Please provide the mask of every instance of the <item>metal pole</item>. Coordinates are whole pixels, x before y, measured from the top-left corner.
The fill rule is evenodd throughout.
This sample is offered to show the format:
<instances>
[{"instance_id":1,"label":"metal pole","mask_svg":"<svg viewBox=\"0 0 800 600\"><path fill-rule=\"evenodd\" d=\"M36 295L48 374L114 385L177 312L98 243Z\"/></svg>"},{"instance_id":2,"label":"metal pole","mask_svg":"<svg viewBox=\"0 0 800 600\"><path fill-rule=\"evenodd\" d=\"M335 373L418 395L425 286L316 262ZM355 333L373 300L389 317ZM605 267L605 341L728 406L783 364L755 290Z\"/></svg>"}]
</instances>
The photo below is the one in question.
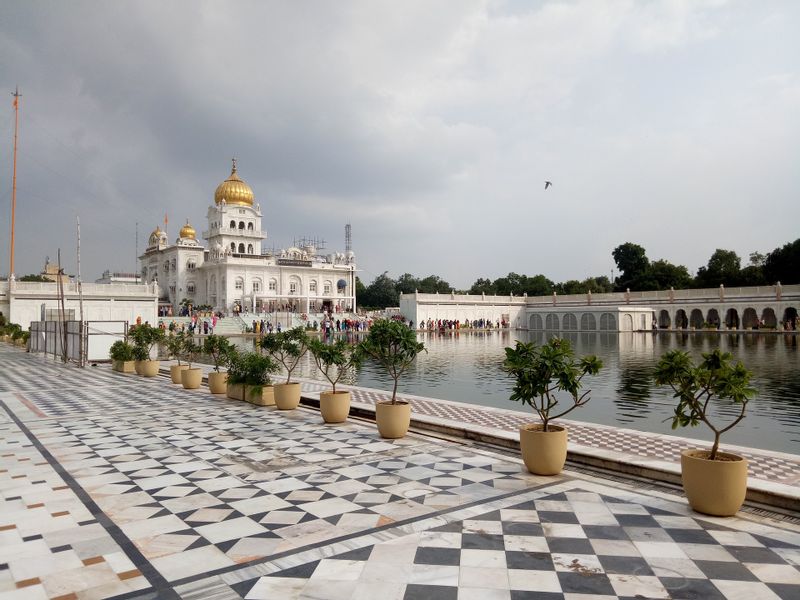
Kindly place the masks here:
<instances>
[{"instance_id":1,"label":"metal pole","mask_svg":"<svg viewBox=\"0 0 800 600\"><path fill-rule=\"evenodd\" d=\"M77 285L79 297L79 319L80 323L79 346L79 366L83 367L85 364L84 359L87 341L84 336L84 320L83 305L82 288L81 271L80 248L81 241L80 232L80 222L79 217L76 217L77 223Z\"/></svg>"},{"instance_id":2,"label":"metal pole","mask_svg":"<svg viewBox=\"0 0 800 600\"><path fill-rule=\"evenodd\" d=\"M19 93L17 87L12 95L14 96L15 122L14 136L13 157L12 195L11 233L10 246L10 265L9 280L14 276L15 233L15 217L16 195L17 150L18 130L19 97L23 97Z\"/></svg>"}]
</instances>

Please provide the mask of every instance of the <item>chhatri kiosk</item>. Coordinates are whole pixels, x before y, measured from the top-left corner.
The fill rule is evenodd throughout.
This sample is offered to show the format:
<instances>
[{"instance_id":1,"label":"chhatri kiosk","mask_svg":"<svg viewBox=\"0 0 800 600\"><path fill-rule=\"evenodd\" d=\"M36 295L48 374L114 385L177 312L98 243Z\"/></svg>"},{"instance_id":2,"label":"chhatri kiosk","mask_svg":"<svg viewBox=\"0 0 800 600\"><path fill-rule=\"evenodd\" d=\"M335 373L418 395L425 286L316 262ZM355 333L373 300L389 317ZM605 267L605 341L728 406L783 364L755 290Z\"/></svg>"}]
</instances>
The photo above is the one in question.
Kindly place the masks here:
<instances>
[{"instance_id":1,"label":"chhatri kiosk","mask_svg":"<svg viewBox=\"0 0 800 600\"><path fill-rule=\"evenodd\" d=\"M208 229L202 233L207 247L198 242L196 231L188 222L182 227L174 244L170 245L166 233L158 227L151 233L145 252L139 257L143 282L157 282L162 292L161 303L170 303L175 315L182 300L187 299L195 306L207 304L222 312L287 310L310 313L326 310L331 312L354 311L356 304L355 289L356 267L353 251L321 255L313 243L272 252L261 247L267 236L262 226L262 212L249 185L239 177L235 158L230 176L216 188L213 205L207 211Z\"/></svg>"}]
</instances>

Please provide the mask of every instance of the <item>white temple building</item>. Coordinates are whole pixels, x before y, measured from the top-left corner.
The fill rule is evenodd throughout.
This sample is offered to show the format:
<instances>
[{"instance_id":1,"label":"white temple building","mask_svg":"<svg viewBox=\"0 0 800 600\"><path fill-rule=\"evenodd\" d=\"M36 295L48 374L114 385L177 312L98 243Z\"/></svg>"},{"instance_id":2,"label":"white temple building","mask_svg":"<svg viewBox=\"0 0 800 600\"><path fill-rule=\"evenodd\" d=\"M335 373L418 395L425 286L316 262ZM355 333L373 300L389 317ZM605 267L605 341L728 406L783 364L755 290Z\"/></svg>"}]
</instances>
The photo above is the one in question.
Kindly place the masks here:
<instances>
[{"instance_id":1,"label":"white temple building","mask_svg":"<svg viewBox=\"0 0 800 600\"><path fill-rule=\"evenodd\" d=\"M356 305L355 288L356 269L354 253L349 249L343 253L321 255L314 244L288 248L273 252L261 247L267 236L262 226L262 212L251 188L238 176L235 158L230 176L216 188L213 204L207 211L208 228L201 234L208 246L203 246L197 239L196 231L188 222L181 228L177 239L170 246L166 233L158 227L151 233L146 250L140 257L142 282L157 282L161 291L160 307L171 305L175 315L183 299L188 299L194 306L209 305L216 311L230 313L242 311L255 312L270 312L285 310L305 313L354 311Z\"/></svg>"}]
</instances>

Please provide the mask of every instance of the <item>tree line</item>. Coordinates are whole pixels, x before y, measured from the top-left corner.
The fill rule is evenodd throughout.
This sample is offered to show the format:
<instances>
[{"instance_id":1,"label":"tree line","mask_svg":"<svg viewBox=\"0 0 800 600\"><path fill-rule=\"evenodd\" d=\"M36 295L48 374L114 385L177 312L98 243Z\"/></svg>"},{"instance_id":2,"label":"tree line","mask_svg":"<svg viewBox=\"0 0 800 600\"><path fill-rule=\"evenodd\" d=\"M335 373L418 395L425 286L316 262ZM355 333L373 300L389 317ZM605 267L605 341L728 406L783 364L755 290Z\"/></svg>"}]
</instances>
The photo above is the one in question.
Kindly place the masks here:
<instances>
[{"instance_id":1,"label":"tree line","mask_svg":"<svg viewBox=\"0 0 800 600\"><path fill-rule=\"evenodd\" d=\"M742 259L732 250L718 249L712 254L707 264L699 268L694 277L684 265L676 265L664 259L650 260L642 246L629 242L617 246L611 253L620 274L612 281L606 275L556 283L542 274L530 276L512 272L498 279L478 278L467 290L455 290L447 281L436 275L419 278L407 272L395 280L384 272L367 285L357 278L356 289L358 305L362 308L383 308L399 305L399 293L466 293L471 294L531 296L579 294L632 290L639 291L697 288L750 286L800 283L800 238L766 254L755 252L751 253L747 264L742 267Z\"/></svg>"}]
</instances>

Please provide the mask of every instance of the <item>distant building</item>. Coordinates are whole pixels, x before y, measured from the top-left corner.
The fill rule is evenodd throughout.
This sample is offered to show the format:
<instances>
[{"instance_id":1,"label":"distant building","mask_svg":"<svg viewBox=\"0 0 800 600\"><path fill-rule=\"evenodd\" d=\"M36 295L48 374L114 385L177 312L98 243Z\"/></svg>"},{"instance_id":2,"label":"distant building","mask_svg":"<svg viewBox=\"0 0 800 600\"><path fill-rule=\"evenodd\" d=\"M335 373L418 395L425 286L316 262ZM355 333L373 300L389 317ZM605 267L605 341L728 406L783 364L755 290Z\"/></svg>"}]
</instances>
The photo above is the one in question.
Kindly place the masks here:
<instances>
[{"instance_id":1,"label":"distant building","mask_svg":"<svg viewBox=\"0 0 800 600\"><path fill-rule=\"evenodd\" d=\"M131 284L136 284L141 281L141 277L136 273L114 272L107 270L103 272L102 277L96 280L95 283L100 284L126 283Z\"/></svg>"},{"instance_id":2,"label":"distant building","mask_svg":"<svg viewBox=\"0 0 800 600\"><path fill-rule=\"evenodd\" d=\"M352 251L323 255L318 254L319 247L312 242L272 252L261 247L267 236L262 227L262 212L252 190L238 175L235 159L230 176L216 188L213 204L207 211L208 228L201 236L209 243L207 248L198 242L195 229L187 222L181 229L175 243L170 246L166 233L158 227L151 233L146 250L140 257L142 283L158 282L161 291L160 306L168 302L176 312L183 300L187 298L194 306L205 305L224 312L289 310L308 313L323 311L353 311L356 305L355 286L356 271L355 256Z\"/></svg>"}]
</instances>

